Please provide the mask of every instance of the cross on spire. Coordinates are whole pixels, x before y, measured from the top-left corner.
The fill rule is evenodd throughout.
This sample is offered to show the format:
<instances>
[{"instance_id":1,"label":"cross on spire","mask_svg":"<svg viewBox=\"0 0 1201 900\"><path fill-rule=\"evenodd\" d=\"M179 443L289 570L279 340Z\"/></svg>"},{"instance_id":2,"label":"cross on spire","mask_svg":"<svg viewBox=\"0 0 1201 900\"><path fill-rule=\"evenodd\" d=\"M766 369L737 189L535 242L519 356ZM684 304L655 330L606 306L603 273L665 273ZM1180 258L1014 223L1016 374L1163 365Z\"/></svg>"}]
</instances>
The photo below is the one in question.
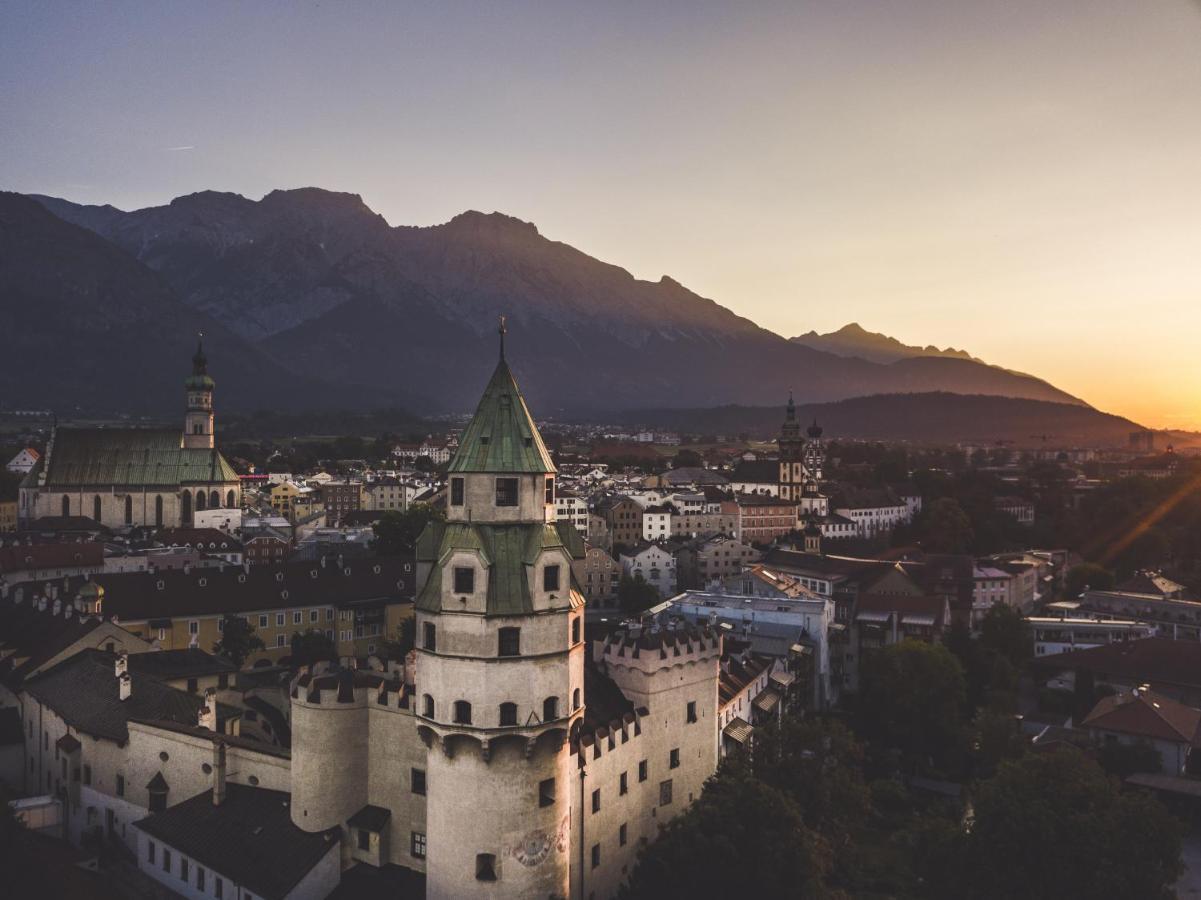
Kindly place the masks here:
<instances>
[{"instance_id":1,"label":"cross on spire","mask_svg":"<svg viewBox=\"0 0 1201 900\"><path fill-rule=\"evenodd\" d=\"M502 361L505 359L505 336L507 332L505 315L498 316L498 326L500 357Z\"/></svg>"}]
</instances>

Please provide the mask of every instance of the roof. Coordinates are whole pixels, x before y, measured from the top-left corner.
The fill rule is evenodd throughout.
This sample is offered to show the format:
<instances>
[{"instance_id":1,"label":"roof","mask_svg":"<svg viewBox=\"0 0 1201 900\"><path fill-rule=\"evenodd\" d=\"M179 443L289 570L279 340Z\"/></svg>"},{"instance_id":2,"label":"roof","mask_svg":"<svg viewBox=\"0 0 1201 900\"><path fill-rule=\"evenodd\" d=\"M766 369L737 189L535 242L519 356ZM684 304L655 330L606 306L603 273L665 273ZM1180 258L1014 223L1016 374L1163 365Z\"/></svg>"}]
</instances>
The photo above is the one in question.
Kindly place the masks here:
<instances>
[{"instance_id":1,"label":"roof","mask_svg":"<svg viewBox=\"0 0 1201 900\"><path fill-rule=\"evenodd\" d=\"M399 602L413 597L415 579L411 559L404 557L371 557L346 560L340 568L334 561L293 563L247 567L232 565L195 569L97 575L92 578L105 589L104 614L115 616L122 622L190 616L212 616L284 608L323 606L349 607L374 602Z\"/></svg>"},{"instance_id":2,"label":"roof","mask_svg":"<svg viewBox=\"0 0 1201 900\"><path fill-rule=\"evenodd\" d=\"M1085 649L1044 656L1037 656L1030 660L1031 665L1059 670L1087 671L1102 675L1124 679L1129 683L1158 685L1169 684L1201 689L1201 643L1164 637L1149 637L1143 639L1118 642Z\"/></svg>"},{"instance_id":3,"label":"roof","mask_svg":"<svg viewBox=\"0 0 1201 900\"><path fill-rule=\"evenodd\" d=\"M11 686L17 685L28 675L90 634L101 625L100 620L91 616L86 619L53 615L51 606L40 612L32 600L18 604L0 604L0 654L4 655L0 663L0 678Z\"/></svg>"},{"instance_id":4,"label":"roof","mask_svg":"<svg viewBox=\"0 0 1201 900\"><path fill-rule=\"evenodd\" d=\"M23 690L53 710L77 731L123 743L128 739L128 720L136 718L160 719L194 725L203 702L201 698L176 689L136 671L131 672L131 694L125 701L119 699L118 681L115 675L115 654L94 650L84 650L26 683Z\"/></svg>"},{"instance_id":5,"label":"roof","mask_svg":"<svg viewBox=\"0 0 1201 900\"><path fill-rule=\"evenodd\" d=\"M357 863L341 873L339 886L328 896L327 900L424 900L426 893L426 874L394 864L377 867L364 863Z\"/></svg>"},{"instance_id":6,"label":"roof","mask_svg":"<svg viewBox=\"0 0 1201 900\"><path fill-rule=\"evenodd\" d=\"M724 727L723 732L725 736L739 743L746 743L752 735L754 729L748 722L740 717L736 716Z\"/></svg>"},{"instance_id":7,"label":"roof","mask_svg":"<svg viewBox=\"0 0 1201 900\"><path fill-rule=\"evenodd\" d=\"M1135 573L1135 575L1118 585L1112 590L1119 592L1148 594L1153 595L1167 596L1185 591L1185 586L1169 579L1158 572L1142 570Z\"/></svg>"},{"instance_id":8,"label":"roof","mask_svg":"<svg viewBox=\"0 0 1201 900\"><path fill-rule=\"evenodd\" d=\"M503 355L485 389L474 416L464 431L458 448L448 465L451 473L555 473L555 467Z\"/></svg>"},{"instance_id":9,"label":"roof","mask_svg":"<svg viewBox=\"0 0 1201 900\"><path fill-rule=\"evenodd\" d=\"M291 796L287 793L229 783L223 804L214 806L211 790L207 790L161 812L153 814L136 823L136 828L266 900L284 898L332 848L336 854L339 845L337 828L316 832L305 832L292 823L289 806Z\"/></svg>"},{"instance_id":10,"label":"roof","mask_svg":"<svg viewBox=\"0 0 1201 900\"><path fill-rule=\"evenodd\" d=\"M778 484L780 479L779 461L772 459L767 460L740 461L729 476L729 481L735 483Z\"/></svg>"},{"instance_id":11,"label":"roof","mask_svg":"<svg viewBox=\"0 0 1201 900\"><path fill-rule=\"evenodd\" d=\"M1086 727L1172 742L1200 745L1198 732L1201 727L1201 710L1190 707L1146 689L1135 690L1102 698L1080 724Z\"/></svg>"},{"instance_id":12,"label":"roof","mask_svg":"<svg viewBox=\"0 0 1201 900\"><path fill-rule=\"evenodd\" d=\"M215 528L164 528L155 533L155 541L170 546L193 546L197 549L221 552L241 552L242 544L238 539L227 533Z\"/></svg>"},{"instance_id":13,"label":"roof","mask_svg":"<svg viewBox=\"0 0 1201 900\"><path fill-rule=\"evenodd\" d=\"M385 808L368 804L363 807L349 818L346 823L348 827L360 829L378 833L382 831L389 821L391 816L391 811Z\"/></svg>"},{"instance_id":14,"label":"roof","mask_svg":"<svg viewBox=\"0 0 1201 900\"><path fill-rule=\"evenodd\" d=\"M88 428L63 426L56 428L44 460L45 478L41 486L43 490L121 485L172 488L188 483L239 482L239 476L219 452L211 448L187 448L182 446L182 432L177 428Z\"/></svg>"},{"instance_id":15,"label":"roof","mask_svg":"<svg viewBox=\"0 0 1201 900\"><path fill-rule=\"evenodd\" d=\"M570 523L496 525L465 522L431 522L418 538L416 554L419 561L433 564L428 578L416 602L417 608L429 611L441 610L442 563L448 553L457 550L466 550L480 553L488 570L486 608L487 615L512 615L533 613L533 606L528 569L533 566L541 552L546 549L563 548L573 560L583 558L586 551L582 539Z\"/></svg>"},{"instance_id":16,"label":"roof","mask_svg":"<svg viewBox=\"0 0 1201 900\"><path fill-rule=\"evenodd\" d=\"M216 656L198 648L184 648L133 654L128 657L129 670L162 680L171 680L209 675L229 674L237 671L237 667L225 658Z\"/></svg>"},{"instance_id":17,"label":"roof","mask_svg":"<svg viewBox=\"0 0 1201 900\"><path fill-rule=\"evenodd\" d=\"M102 567L104 560L104 544L97 542L56 542L19 545L0 547L0 574L11 572L82 567Z\"/></svg>"}]
</instances>

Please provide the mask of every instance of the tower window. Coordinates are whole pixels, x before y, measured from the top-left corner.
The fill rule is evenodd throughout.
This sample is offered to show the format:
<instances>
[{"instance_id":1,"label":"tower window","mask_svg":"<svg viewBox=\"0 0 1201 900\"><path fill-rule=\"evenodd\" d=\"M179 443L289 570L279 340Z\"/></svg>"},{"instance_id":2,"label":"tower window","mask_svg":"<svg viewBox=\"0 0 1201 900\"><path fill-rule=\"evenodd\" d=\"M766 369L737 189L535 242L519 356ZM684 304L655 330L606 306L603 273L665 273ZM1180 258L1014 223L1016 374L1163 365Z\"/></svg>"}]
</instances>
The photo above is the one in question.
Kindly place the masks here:
<instances>
[{"instance_id":1,"label":"tower window","mask_svg":"<svg viewBox=\"0 0 1201 900\"><path fill-rule=\"evenodd\" d=\"M595 789L592 793L591 800L591 810L594 815L599 812L601 808L601 795L599 789Z\"/></svg>"},{"instance_id":2,"label":"tower window","mask_svg":"<svg viewBox=\"0 0 1201 900\"><path fill-rule=\"evenodd\" d=\"M520 629L515 627L505 627L499 629L498 644L498 655L503 657L520 656Z\"/></svg>"},{"instance_id":3,"label":"tower window","mask_svg":"<svg viewBox=\"0 0 1201 900\"><path fill-rule=\"evenodd\" d=\"M621 772L619 778L619 794L624 795L628 793L628 774L625 772Z\"/></svg>"},{"instance_id":4,"label":"tower window","mask_svg":"<svg viewBox=\"0 0 1201 900\"><path fill-rule=\"evenodd\" d=\"M455 724L462 724L467 725L471 724L472 716L471 703L462 700L454 702L454 716L453 720Z\"/></svg>"},{"instance_id":5,"label":"tower window","mask_svg":"<svg viewBox=\"0 0 1201 900\"><path fill-rule=\"evenodd\" d=\"M694 723L698 722L696 701L691 701L687 703L686 714L686 721L689 723Z\"/></svg>"},{"instance_id":6,"label":"tower window","mask_svg":"<svg viewBox=\"0 0 1201 900\"><path fill-rule=\"evenodd\" d=\"M663 781L660 785L660 790L659 805L663 806L672 804L673 783L671 779Z\"/></svg>"},{"instance_id":7,"label":"tower window","mask_svg":"<svg viewBox=\"0 0 1201 900\"><path fill-rule=\"evenodd\" d=\"M474 569L466 567L456 567L454 570L454 592L458 594L470 594L474 592Z\"/></svg>"},{"instance_id":8,"label":"tower window","mask_svg":"<svg viewBox=\"0 0 1201 900\"><path fill-rule=\"evenodd\" d=\"M477 854L476 859L476 879L483 881L496 881L496 857L492 854Z\"/></svg>"},{"instance_id":9,"label":"tower window","mask_svg":"<svg viewBox=\"0 0 1201 900\"><path fill-rule=\"evenodd\" d=\"M580 692L579 688L573 689L572 704L573 711L579 709L581 705Z\"/></svg>"},{"instance_id":10,"label":"tower window","mask_svg":"<svg viewBox=\"0 0 1201 900\"><path fill-rule=\"evenodd\" d=\"M361 851L370 851L370 832L364 829L358 829L358 849Z\"/></svg>"},{"instance_id":11,"label":"tower window","mask_svg":"<svg viewBox=\"0 0 1201 900\"><path fill-rule=\"evenodd\" d=\"M553 805L555 801L555 778L550 778L540 782L539 787L539 807L544 808Z\"/></svg>"},{"instance_id":12,"label":"tower window","mask_svg":"<svg viewBox=\"0 0 1201 900\"><path fill-rule=\"evenodd\" d=\"M427 622L423 624L423 648L429 651L436 651L436 624Z\"/></svg>"},{"instance_id":13,"label":"tower window","mask_svg":"<svg viewBox=\"0 0 1201 900\"><path fill-rule=\"evenodd\" d=\"M558 718L558 697L552 697L545 698L543 710L543 721L546 722L552 721Z\"/></svg>"},{"instance_id":14,"label":"tower window","mask_svg":"<svg viewBox=\"0 0 1201 900\"><path fill-rule=\"evenodd\" d=\"M496 478L496 494L495 505L498 507L514 507L518 505L518 478Z\"/></svg>"},{"instance_id":15,"label":"tower window","mask_svg":"<svg viewBox=\"0 0 1201 900\"><path fill-rule=\"evenodd\" d=\"M552 592L560 590L560 566L556 565L549 565L544 567L543 572L543 590Z\"/></svg>"},{"instance_id":16,"label":"tower window","mask_svg":"<svg viewBox=\"0 0 1201 900\"><path fill-rule=\"evenodd\" d=\"M431 695L425 694L423 697L423 716L431 719L435 718L435 707L434 700Z\"/></svg>"},{"instance_id":17,"label":"tower window","mask_svg":"<svg viewBox=\"0 0 1201 900\"><path fill-rule=\"evenodd\" d=\"M553 476L548 476L545 481L545 504L554 504L555 500L555 481Z\"/></svg>"},{"instance_id":18,"label":"tower window","mask_svg":"<svg viewBox=\"0 0 1201 900\"><path fill-rule=\"evenodd\" d=\"M643 760L639 762L638 771L638 778L639 782L643 782L647 780L648 776L648 760Z\"/></svg>"},{"instance_id":19,"label":"tower window","mask_svg":"<svg viewBox=\"0 0 1201 900\"><path fill-rule=\"evenodd\" d=\"M450 491L450 504L453 506L460 506L464 505L464 479L460 477L451 478Z\"/></svg>"},{"instance_id":20,"label":"tower window","mask_svg":"<svg viewBox=\"0 0 1201 900\"><path fill-rule=\"evenodd\" d=\"M619 846L624 846L627 844L628 836L627 823L622 823L619 828Z\"/></svg>"},{"instance_id":21,"label":"tower window","mask_svg":"<svg viewBox=\"0 0 1201 900\"><path fill-rule=\"evenodd\" d=\"M600 864L600 844L594 844L591 849L591 864L592 868L597 868Z\"/></svg>"},{"instance_id":22,"label":"tower window","mask_svg":"<svg viewBox=\"0 0 1201 900\"><path fill-rule=\"evenodd\" d=\"M418 795L426 795L426 773L423 769L411 768L411 793Z\"/></svg>"},{"instance_id":23,"label":"tower window","mask_svg":"<svg viewBox=\"0 0 1201 900\"><path fill-rule=\"evenodd\" d=\"M508 702L500 704L499 711L499 724L502 726L515 726L518 724L517 719L517 708L516 703Z\"/></svg>"},{"instance_id":24,"label":"tower window","mask_svg":"<svg viewBox=\"0 0 1201 900\"><path fill-rule=\"evenodd\" d=\"M426 856L426 834L417 832L411 832L411 855L417 859L424 859Z\"/></svg>"},{"instance_id":25,"label":"tower window","mask_svg":"<svg viewBox=\"0 0 1201 900\"><path fill-rule=\"evenodd\" d=\"M680 763L680 753L678 748L673 748L669 754L669 768L673 769L679 767Z\"/></svg>"}]
</instances>

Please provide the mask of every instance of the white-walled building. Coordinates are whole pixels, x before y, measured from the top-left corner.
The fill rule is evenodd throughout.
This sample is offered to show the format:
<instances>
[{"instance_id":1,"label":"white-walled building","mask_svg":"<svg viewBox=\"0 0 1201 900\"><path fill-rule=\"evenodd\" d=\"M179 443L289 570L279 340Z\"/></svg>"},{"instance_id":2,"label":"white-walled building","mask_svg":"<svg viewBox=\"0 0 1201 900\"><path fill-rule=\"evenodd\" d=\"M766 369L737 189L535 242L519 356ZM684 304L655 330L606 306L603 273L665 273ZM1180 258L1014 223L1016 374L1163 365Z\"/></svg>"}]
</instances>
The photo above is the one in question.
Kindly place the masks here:
<instances>
[{"instance_id":1,"label":"white-walled building","mask_svg":"<svg viewBox=\"0 0 1201 900\"><path fill-rule=\"evenodd\" d=\"M633 577L639 576L659 590L660 596L669 597L676 593L677 579L676 560L671 552L659 544L642 543L621 554L619 560L624 574Z\"/></svg>"}]
</instances>

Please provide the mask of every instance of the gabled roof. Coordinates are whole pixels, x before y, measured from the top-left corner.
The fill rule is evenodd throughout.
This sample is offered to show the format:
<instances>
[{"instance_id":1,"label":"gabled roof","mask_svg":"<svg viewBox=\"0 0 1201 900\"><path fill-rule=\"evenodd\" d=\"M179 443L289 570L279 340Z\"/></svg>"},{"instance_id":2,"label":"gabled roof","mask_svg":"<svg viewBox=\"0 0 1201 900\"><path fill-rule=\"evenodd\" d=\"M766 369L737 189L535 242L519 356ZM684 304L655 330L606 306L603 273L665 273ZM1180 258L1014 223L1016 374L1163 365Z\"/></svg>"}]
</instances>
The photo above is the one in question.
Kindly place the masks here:
<instances>
[{"instance_id":1,"label":"gabled roof","mask_svg":"<svg viewBox=\"0 0 1201 900\"><path fill-rule=\"evenodd\" d=\"M55 711L70 726L80 732L124 743L128 740L128 720L135 718L164 719L185 724L196 724L203 699L173 688L135 671L131 672L131 692L128 699L121 701L115 670L115 654L86 649L26 683L24 691Z\"/></svg>"},{"instance_id":2,"label":"gabled roof","mask_svg":"<svg viewBox=\"0 0 1201 900\"><path fill-rule=\"evenodd\" d=\"M45 469L44 491L75 487L99 487L117 485L174 488L186 483L240 482L238 475L219 452L210 448L187 448L182 446L182 435L179 429L155 428L89 428L64 426L56 429L42 465Z\"/></svg>"},{"instance_id":3,"label":"gabled roof","mask_svg":"<svg viewBox=\"0 0 1201 900\"><path fill-rule=\"evenodd\" d=\"M1064 671L1086 671L1112 678L1123 679L1127 683L1161 685L1168 684L1192 688L1201 688L1201 642L1162 637L1149 637L1137 640L1130 640L1062 653L1035 657L1030 661L1033 666Z\"/></svg>"},{"instance_id":4,"label":"gabled roof","mask_svg":"<svg viewBox=\"0 0 1201 900\"><path fill-rule=\"evenodd\" d=\"M474 416L463 433L460 444L449 465L451 473L554 473L556 469L546 448L507 363L502 357L482 396Z\"/></svg>"},{"instance_id":5,"label":"gabled roof","mask_svg":"<svg viewBox=\"0 0 1201 900\"><path fill-rule=\"evenodd\" d=\"M223 804L214 805L211 790L207 790L161 812L153 814L136 823L136 827L152 837L266 900L277 900L286 896L332 848L338 847L338 828L308 833L292 823L290 812L290 794L229 782Z\"/></svg>"},{"instance_id":6,"label":"gabled roof","mask_svg":"<svg viewBox=\"0 0 1201 900\"><path fill-rule=\"evenodd\" d=\"M1081 724L1086 727L1160 740L1197 745L1201 723L1201 710L1190 707L1144 688L1102 698Z\"/></svg>"}]
</instances>

